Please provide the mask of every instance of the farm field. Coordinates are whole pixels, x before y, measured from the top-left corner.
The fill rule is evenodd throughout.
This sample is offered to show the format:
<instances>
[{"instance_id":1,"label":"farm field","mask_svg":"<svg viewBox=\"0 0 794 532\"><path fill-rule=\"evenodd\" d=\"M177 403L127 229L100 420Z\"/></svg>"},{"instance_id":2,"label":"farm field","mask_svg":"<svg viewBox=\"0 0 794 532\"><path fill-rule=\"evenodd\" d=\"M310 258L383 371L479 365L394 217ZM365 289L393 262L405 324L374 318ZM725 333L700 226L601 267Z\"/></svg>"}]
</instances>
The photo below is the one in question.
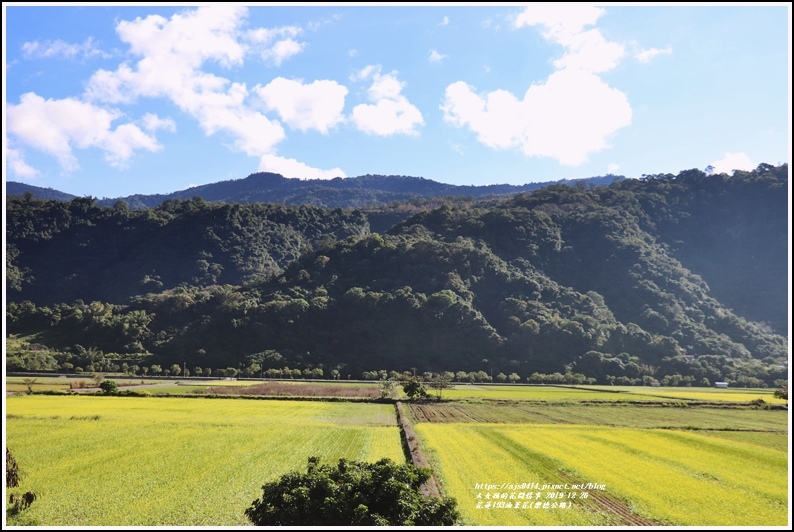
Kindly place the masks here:
<instances>
[{"instance_id":1,"label":"farm field","mask_svg":"<svg viewBox=\"0 0 794 532\"><path fill-rule=\"evenodd\" d=\"M690 431L624 428L578 425L506 424L458 424L416 423L415 429L436 466L447 495L456 497L465 525L514 525L518 526L619 525L778 526L787 524L788 512L787 451L712 434L708 436Z\"/></svg>"},{"instance_id":2,"label":"farm field","mask_svg":"<svg viewBox=\"0 0 794 532\"><path fill-rule=\"evenodd\" d=\"M465 384L463 385L456 385L451 389L443 390L443 398L452 400L463 399L493 399L528 400L554 402L559 401L577 401L592 400L615 401L665 401L657 396L638 394L631 394L621 390L613 390L606 386L604 390L599 390L588 388L578 388L571 386L532 385L509 385Z\"/></svg>"},{"instance_id":3,"label":"farm field","mask_svg":"<svg viewBox=\"0 0 794 532\"><path fill-rule=\"evenodd\" d=\"M124 389L145 390L154 395L211 394L292 396L299 397L363 397L376 398L380 396L380 387L375 383L368 382L320 381L298 381L286 380L282 381L240 380L202 380L186 378L162 379L146 379L138 377L119 377L107 375L105 380L112 380ZM74 387L74 391L92 387L94 383L90 376L82 377L45 377L35 377L34 392L55 391L67 391ZM28 390L23 377L6 377L6 391L11 392L24 393Z\"/></svg>"},{"instance_id":4,"label":"farm field","mask_svg":"<svg viewBox=\"0 0 794 532\"><path fill-rule=\"evenodd\" d=\"M618 392L547 386L461 386L464 391L478 389L484 396L453 400L441 402L406 402L403 406L446 494L457 499L465 526L590 526L607 525L777 526L787 524L788 412L716 401L655 399L608 401L590 398L594 393L630 398L632 389ZM345 401L248 400L244 398L162 397L109 397L82 395L23 395L7 397L7 442L27 476L18 490L32 490L39 496L31 508L7 522L12 525L81 526L248 526L243 511L261 494L261 484L291 470L305 470L307 456L318 455L328 464L342 457L370 461L384 457L405 461L393 405ZM269 385L268 394L286 387L286 393L311 395L321 385L349 395L377 387L370 383L279 381L160 381L139 388L155 393L183 394L194 388L213 393L224 387L230 395ZM722 394L727 392L664 388L662 392Z\"/></svg>"},{"instance_id":5,"label":"farm field","mask_svg":"<svg viewBox=\"0 0 794 532\"><path fill-rule=\"evenodd\" d=\"M330 397L338 397L377 398L381 396L379 386L372 384L336 382L332 381L314 382L268 381L266 382L256 382L242 388L234 387L227 387L223 385L216 385L206 388L206 393L223 394L232 394L270 396Z\"/></svg>"},{"instance_id":6,"label":"farm field","mask_svg":"<svg viewBox=\"0 0 794 532\"><path fill-rule=\"evenodd\" d=\"M306 401L253 401L240 399L156 398L33 395L6 397L6 440L25 475L19 491L33 490L38 498L30 508L6 523L11 525L82 526L237 526L249 524L243 512L261 494L261 485L291 470L305 470L307 457L318 455L328 464L342 457L373 462L385 456L401 463L404 459L393 405Z\"/></svg>"},{"instance_id":7,"label":"farm field","mask_svg":"<svg viewBox=\"0 0 794 532\"><path fill-rule=\"evenodd\" d=\"M757 431L786 433L788 428L788 412L781 410L763 410L748 408L673 407L608 404L588 404L548 405L533 403L509 402L493 402L478 403L453 402L436 404L430 403L423 404L415 403L407 405L413 420L418 423L426 422L441 423L516 423L597 425L636 428L676 428L731 431Z\"/></svg>"},{"instance_id":8,"label":"farm field","mask_svg":"<svg viewBox=\"0 0 794 532\"><path fill-rule=\"evenodd\" d=\"M622 387L598 385L588 386L516 385L473 385L456 385L451 389L443 391L443 398L448 399L500 399L545 401L549 402L562 401L661 401L678 400L736 402L749 402L756 399L763 399L766 403L785 404L785 400L774 398L772 389L737 389L695 388L665 388L641 386L628 386Z\"/></svg>"},{"instance_id":9,"label":"farm field","mask_svg":"<svg viewBox=\"0 0 794 532\"><path fill-rule=\"evenodd\" d=\"M768 389L737 389L729 390L725 389L703 388L662 388L652 388L651 391L643 392L649 395L674 399L681 399L699 401L750 402L759 399L771 404L786 404L787 400L774 397L774 390Z\"/></svg>"},{"instance_id":10,"label":"farm field","mask_svg":"<svg viewBox=\"0 0 794 532\"><path fill-rule=\"evenodd\" d=\"M90 376L80 377L56 377L46 376L44 377L36 377L32 388L34 392L51 391L56 391L58 390L67 391L74 387L77 391L81 388L89 388L95 386L94 382ZM160 381L146 379L138 377L125 377L121 378L111 378L121 387L132 386L150 385L155 384ZM26 392L28 388L25 382L26 377L7 376L6 381L6 392Z\"/></svg>"}]
</instances>

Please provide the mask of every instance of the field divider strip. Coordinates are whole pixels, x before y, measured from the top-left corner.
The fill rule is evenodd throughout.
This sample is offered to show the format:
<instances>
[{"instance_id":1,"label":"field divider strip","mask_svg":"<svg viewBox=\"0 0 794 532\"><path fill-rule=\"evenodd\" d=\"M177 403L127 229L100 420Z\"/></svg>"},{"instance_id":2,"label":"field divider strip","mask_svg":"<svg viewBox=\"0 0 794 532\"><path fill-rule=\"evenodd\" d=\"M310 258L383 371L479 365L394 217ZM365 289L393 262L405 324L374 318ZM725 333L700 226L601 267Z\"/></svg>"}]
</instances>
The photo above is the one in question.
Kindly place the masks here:
<instances>
[{"instance_id":1,"label":"field divider strip","mask_svg":"<svg viewBox=\"0 0 794 532\"><path fill-rule=\"evenodd\" d=\"M443 498L441 487L430 464L421 449L420 442L404 409L401 401L396 401L395 406L403 447L414 466L424 468L430 469L431 473L430 478L421 487L423 494L427 497Z\"/></svg>"}]
</instances>

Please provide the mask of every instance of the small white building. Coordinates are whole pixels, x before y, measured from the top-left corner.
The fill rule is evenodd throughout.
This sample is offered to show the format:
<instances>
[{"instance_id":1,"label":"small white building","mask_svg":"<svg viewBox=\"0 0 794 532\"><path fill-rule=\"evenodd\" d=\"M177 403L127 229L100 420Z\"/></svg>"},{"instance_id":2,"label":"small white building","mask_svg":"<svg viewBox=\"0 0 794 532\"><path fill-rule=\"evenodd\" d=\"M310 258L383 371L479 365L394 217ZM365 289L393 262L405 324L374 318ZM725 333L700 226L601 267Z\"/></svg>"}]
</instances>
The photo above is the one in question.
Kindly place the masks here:
<instances>
[{"instance_id":1,"label":"small white building","mask_svg":"<svg viewBox=\"0 0 794 532\"><path fill-rule=\"evenodd\" d=\"M728 387L728 383L726 382L715 382L714 384L716 388L726 388Z\"/></svg>"}]
</instances>

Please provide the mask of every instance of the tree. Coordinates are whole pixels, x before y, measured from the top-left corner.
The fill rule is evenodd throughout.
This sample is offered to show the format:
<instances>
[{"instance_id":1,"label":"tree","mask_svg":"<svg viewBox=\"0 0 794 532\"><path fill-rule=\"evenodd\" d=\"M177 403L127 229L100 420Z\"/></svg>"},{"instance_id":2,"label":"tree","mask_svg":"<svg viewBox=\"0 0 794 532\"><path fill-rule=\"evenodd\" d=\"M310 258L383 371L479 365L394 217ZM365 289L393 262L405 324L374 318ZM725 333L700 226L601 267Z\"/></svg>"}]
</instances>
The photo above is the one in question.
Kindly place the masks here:
<instances>
[{"instance_id":1,"label":"tree","mask_svg":"<svg viewBox=\"0 0 794 532\"><path fill-rule=\"evenodd\" d=\"M788 399L788 381L783 380L779 379L774 382L778 387L774 393L774 397L786 400Z\"/></svg>"},{"instance_id":2,"label":"tree","mask_svg":"<svg viewBox=\"0 0 794 532\"><path fill-rule=\"evenodd\" d=\"M27 394L30 395L33 393L33 386L37 383L37 379L25 378L24 380L23 378L23 383L27 388Z\"/></svg>"},{"instance_id":3,"label":"tree","mask_svg":"<svg viewBox=\"0 0 794 532\"><path fill-rule=\"evenodd\" d=\"M389 379L379 380L379 384L380 398L384 399L392 397L394 393L395 384L393 380Z\"/></svg>"},{"instance_id":4,"label":"tree","mask_svg":"<svg viewBox=\"0 0 794 532\"><path fill-rule=\"evenodd\" d=\"M18 464L17 462L8 448L6 448L6 488L18 487L21 477Z\"/></svg>"},{"instance_id":5,"label":"tree","mask_svg":"<svg viewBox=\"0 0 794 532\"><path fill-rule=\"evenodd\" d=\"M115 381L110 380L106 380L100 383L99 387L105 394L109 394L114 393L118 391L118 387Z\"/></svg>"},{"instance_id":6,"label":"tree","mask_svg":"<svg viewBox=\"0 0 794 532\"><path fill-rule=\"evenodd\" d=\"M13 493L9 494L9 503L7 507L7 514L16 515L31 505L36 498L35 492L29 491L21 495ZM15 488L19 486L21 479L23 475L16 460L6 446L6 488Z\"/></svg>"},{"instance_id":7,"label":"tree","mask_svg":"<svg viewBox=\"0 0 794 532\"><path fill-rule=\"evenodd\" d=\"M428 387L436 391L438 401L442 400L442 394L444 389L449 389L453 388L452 381L452 376L448 372L443 374L436 374L428 383Z\"/></svg>"},{"instance_id":8,"label":"tree","mask_svg":"<svg viewBox=\"0 0 794 532\"><path fill-rule=\"evenodd\" d=\"M423 385L420 377L411 376L405 380L402 384L403 390L410 399L423 398L427 398L427 393Z\"/></svg>"},{"instance_id":9,"label":"tree","mask_svg":"<svg viewBox=\"0 0 794 532\"><path fill-rule=\"evenodd\" d=\"M374 463L357 462L340 459L336 466L320 465L318 457L309 457L307 473L292 472L284 475L278 480L264 485L261 499L256 499L244 513L255 526L425 526L455 525L459 517L456 500L450 498L440 499L423 497L420 486L430 478L430 470L408 464L396 464L387 458Z\"/></svg>"}]
</instances>

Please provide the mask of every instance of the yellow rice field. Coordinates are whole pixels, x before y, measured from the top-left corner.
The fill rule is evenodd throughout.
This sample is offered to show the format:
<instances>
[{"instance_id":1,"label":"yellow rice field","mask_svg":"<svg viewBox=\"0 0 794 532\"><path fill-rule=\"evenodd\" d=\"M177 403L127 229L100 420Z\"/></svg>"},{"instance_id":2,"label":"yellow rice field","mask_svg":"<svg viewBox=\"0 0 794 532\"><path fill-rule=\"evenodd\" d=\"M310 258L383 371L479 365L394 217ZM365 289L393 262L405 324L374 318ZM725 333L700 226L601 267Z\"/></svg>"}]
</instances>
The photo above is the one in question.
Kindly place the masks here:
<instances>
[{"instance_id":1,"label":"yellow rice field","mask_svg":"<svg viewBox=\"0 0 794 532\"><path fill-rule=\"evenodd\" d=\"M26 475L19 490L36 492L37 501L12 524L33 524L49 526L236 526L249 524L243 512L261 493L261 485L291 470L305 470L307 457L319 455L326 464L342 458L371 461L386 457L399 462L404 461L393 405L303 401L259 401L228 399L149 398L33 395L7 398L7 443Z\"/></svg>"},{"instance_id":2,"label":"yellow rice field","mask_svg":"<svg viewBox=\"0 0 794 532\"><path fill-rule=\"evenodd\" d=\"M476 525L519 525L550 526L624 524L615 509L647 522L638 524L713 526L779 526L787 524L788 512L787 452L775 448L683 431L652 429L633 429L592 426L463 424L419 423L414 427L437 465L447 494L457 498L466 523ZM484 491L476 488L491 483L500 488L492 491L519 494L522 490L501 488L534 483L567 486L558 490L538 490L544 498L549 491L564 493L566 503L572 492L577 494L572 507L541 509L476 508ZM581 499L582 491L570 487L582 483L603 484L604 490L589 490L589 500Z\"/></svg>"}]
</instances>

